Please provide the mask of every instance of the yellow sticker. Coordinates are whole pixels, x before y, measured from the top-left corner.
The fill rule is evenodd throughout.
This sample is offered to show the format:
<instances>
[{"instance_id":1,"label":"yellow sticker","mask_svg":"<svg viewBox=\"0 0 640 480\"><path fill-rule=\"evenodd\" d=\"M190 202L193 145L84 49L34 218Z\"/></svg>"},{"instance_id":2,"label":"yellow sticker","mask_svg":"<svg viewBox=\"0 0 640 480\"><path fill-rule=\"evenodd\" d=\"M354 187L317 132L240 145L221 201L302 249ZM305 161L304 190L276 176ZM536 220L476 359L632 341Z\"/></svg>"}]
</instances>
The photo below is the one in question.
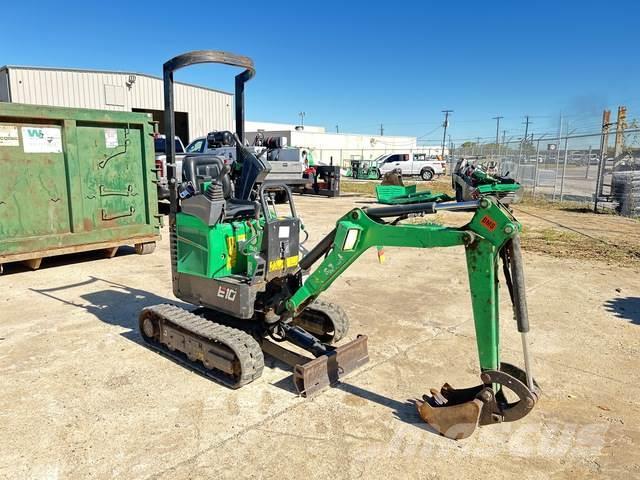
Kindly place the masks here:
<instances>
[{"instance_id":1,"label":"yellow sticker","mask_svg":"<svg viewBox=\"0 0 640 480\"><path fill-rule=\"evenodd\" d=\"M298 264L299 258L298 254L287 258L285 263L287 268L294 267Z\"/></svg>"},{"instance_id":2,"label":"yellow sticker","mask_svg":"<svg viewBox=\"0 0 640 480\"><path fill-rule=\"evenodd\" d=\"M270 261L269 266L269 271L271 271L282 270L284 265L284 260L282 259L278 259Z\"/></svg>"},{"instance_id":3,"label":"yellow sticker","mask_svg":"<svg viewBox=\"0 0 640 480\"><path fill-rule=\"evenodd\" d=\"M235 264L237 255L237 244L235 238L231 236L226 238L227 248L228 254L226 263L227 269L231 269L233 264Z\"/></svg>"}]
</instances>

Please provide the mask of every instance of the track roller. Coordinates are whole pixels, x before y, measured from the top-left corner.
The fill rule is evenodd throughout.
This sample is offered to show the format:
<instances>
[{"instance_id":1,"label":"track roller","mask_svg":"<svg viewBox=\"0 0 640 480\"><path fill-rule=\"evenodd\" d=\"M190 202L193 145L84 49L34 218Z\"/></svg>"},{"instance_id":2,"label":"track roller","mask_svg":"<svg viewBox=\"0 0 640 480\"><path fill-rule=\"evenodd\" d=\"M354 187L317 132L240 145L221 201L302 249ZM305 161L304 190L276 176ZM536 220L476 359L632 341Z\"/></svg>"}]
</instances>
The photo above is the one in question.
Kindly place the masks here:
<instances>
[{"instance_id":1,"label":"track roller","mask_svg":"<svg viewBox=\"0 0 640 480\"><path fill-rule=\"evenodd\" d=\"M213 322L178 307L167 304L160 304L143 309L139 318L139 329L143 339L154 349L231 388L238 388L260 377L264 367L263 353L257 341L246 332Z\"/></svg>"}]
</instances>

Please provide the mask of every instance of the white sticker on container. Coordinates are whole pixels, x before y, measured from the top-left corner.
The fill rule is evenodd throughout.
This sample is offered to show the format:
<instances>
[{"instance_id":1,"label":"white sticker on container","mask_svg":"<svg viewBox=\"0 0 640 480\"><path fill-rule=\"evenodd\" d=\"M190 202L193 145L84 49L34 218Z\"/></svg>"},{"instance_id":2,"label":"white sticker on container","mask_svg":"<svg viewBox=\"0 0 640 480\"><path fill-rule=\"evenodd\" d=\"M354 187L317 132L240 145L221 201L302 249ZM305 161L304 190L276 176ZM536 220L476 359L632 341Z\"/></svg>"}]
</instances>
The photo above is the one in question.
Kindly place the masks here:
<instances>
[{"instance_id":1,"label":"white sticker on container","mask_svg":"<svg viewBox=\"0 0 640 480\"><path fill-rule=\"evenodd\" d=\"M0 125L0 146L19 146L18 130L17 126L4 125Z\"/></svg>"},{"instance_id":2,"label":"white sticker on container","mask_svg":"<svg viewBox=\"0 0 640 480\"><path fill-rule=\"evenodd\" d=\"M280 226L279 229L279 235L278 233L279 238L289 238L290 228L289 226Z\"/></svg>"},{"instance_id":3,"label":"white sticker on container","mask_svg":"<svg viewBox=\"0 0 640 480\"><path fill-rule=\"evenodd\" d=\"M61 132L60 128L50 127L22 127L23 146L24 152L33 153L62 153L62 149Z\"/></svg>"},{"instance_id":4,"label":"white sticker on container","mask_svg":"<svg viewBox=\"0 0 640 480\"><path fill-rule=\"evenodd\" d=\"M118 136L117 129L107 128L104 131L106 148L114 148L118 147L119 143L118 142Z\"/></svg>"}]
</instances>

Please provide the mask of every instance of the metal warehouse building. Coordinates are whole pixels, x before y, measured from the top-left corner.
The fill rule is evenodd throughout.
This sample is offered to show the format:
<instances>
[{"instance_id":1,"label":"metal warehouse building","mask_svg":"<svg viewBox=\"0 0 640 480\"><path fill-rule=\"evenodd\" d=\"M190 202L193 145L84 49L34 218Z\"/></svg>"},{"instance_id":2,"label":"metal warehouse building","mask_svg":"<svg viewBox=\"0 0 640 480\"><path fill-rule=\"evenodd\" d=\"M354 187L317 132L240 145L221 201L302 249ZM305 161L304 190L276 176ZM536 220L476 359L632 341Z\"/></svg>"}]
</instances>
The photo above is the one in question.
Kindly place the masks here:
<instances>
[{"instance_id":1,"label":"metal warehouse building","mask_svg":"<svg viewBox=\"0 0 640 480\"><path fill-rule=\"evenodd\" d=\"M152 113L162 133L163 125L162 119L164 106L162 79L151 75L128 72L111 72L107 71L17 66L0 67L0 101L30 104ZM233 95L226 92L183 83L176 83L176 132L185 144L191 139L204 135L213 130L233 130Z\"/></svg>"}]
</instances>

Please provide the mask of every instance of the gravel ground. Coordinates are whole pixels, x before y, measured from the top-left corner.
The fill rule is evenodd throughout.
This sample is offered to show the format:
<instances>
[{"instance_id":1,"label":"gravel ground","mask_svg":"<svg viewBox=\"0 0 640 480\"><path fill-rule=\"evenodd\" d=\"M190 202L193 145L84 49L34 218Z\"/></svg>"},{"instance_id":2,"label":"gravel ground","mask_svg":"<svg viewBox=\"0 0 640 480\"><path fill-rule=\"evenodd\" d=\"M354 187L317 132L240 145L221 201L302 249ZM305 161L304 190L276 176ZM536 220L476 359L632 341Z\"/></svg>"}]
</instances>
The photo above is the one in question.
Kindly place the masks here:
<instances>
[{"instance_id":1,"label":"gravel ground","mask_svg":"<svg viewBox=\"0 0 640 480\"><path fill-rule=\"evenodd\" d=\"M262 378L238 391L226 389L145 348L136 330L137 313L143 306L173 301L169 273L167 229L155 254L139 257L124 247L113 260L89 254L46 260L38 272L10 266L0 281L0 477L5 478L438 478L640 478L640 373L640 280L636 266L626 267L593 259L525 252L534 373L544 392L536 409L520 422L479 428L471 438L457 442L437 436L422 424L409 401L446 381L462 386L478 383L478 368L463 249L418 250L386 248L387 263L379 265L374 251L365 253L323 296L342 305L353 322L347 340L362 332L368 334L371 361L339 385L308 401L293 394L289 372L269 360ZM298 209L311 233L310 245L329 232L339 214L370 201L362 197L322 198L296 197ZM522 366L520 343L505 291L501 293L503 358ZM637 225L620 219L616 228L637 233ZM464 223L464 214L445 214L446 223ZM529 215L519 215L527 226L543 221Z\"/></svg>"}]
</instances>

